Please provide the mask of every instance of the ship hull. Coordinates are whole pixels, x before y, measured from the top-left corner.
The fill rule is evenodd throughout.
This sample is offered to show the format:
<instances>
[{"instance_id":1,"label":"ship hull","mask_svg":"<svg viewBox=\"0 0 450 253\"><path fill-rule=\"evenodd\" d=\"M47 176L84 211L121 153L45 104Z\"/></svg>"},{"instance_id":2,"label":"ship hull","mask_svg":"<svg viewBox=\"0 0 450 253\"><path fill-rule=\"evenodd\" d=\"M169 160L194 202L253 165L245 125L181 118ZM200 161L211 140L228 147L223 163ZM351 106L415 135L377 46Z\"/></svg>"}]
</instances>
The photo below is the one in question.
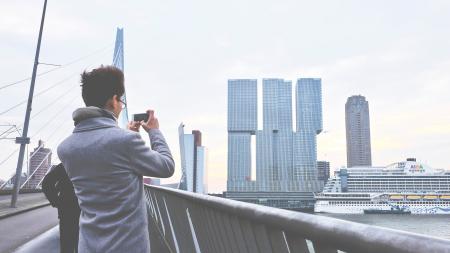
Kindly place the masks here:
<instances>
[{"instance_id":1,"label":"ship hull","mask_svg":"<svg viewBox=\"0 0 450 253\"><path fill-rule=\"evenodd\" d=\"M318 203L316 203L315 208L315 212L322 213L347 214L364 214L364 210L371 210L388 211L392 210L393 205L389 205L385 204L381 205L362 205L358 206L338 205L333 205ZM450 214L450 205L446 204L440 205L420 205L413 204L409 205L406 205L399 207L411 211L411 214Z\"/></svg>"}]
</instances>

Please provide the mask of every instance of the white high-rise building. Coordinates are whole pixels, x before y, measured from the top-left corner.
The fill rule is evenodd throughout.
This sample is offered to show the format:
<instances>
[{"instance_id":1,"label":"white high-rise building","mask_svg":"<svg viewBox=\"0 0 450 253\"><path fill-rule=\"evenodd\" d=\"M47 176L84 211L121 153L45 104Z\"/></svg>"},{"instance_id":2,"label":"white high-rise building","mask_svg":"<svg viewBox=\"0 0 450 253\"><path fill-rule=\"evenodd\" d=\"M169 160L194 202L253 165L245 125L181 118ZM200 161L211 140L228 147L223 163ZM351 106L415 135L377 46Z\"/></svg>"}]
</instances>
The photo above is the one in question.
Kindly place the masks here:
<instances>
[{"instance_id":1,"label":"white high-rise building","mask_svg":"<svg viewBox=\"0 0 450 253\"><path fill-rule=\"evenodd\" d=\"M180 151L181 157L182 176L179 188L185 190L192 192L207 194L207 180L206 157L206 148L202 145L201 136L201 132L197 130L193 130L191 134L184 134L184 125L180 123L179 130Z\"/></svg>"}]
</instances>

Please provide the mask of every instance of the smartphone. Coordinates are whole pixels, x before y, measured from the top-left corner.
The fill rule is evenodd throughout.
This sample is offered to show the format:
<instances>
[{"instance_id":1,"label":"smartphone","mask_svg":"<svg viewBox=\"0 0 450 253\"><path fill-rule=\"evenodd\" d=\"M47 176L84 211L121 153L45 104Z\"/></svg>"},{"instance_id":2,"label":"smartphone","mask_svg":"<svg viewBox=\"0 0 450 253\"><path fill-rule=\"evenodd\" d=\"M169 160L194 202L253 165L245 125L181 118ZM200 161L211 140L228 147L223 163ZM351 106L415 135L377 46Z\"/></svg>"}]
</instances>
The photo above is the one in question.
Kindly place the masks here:
<instances>
[{"instance_id":1,"label":"smartphone","mask_svg":"<svg viewBox=\"0 0 450 253\"><path fill-rule=\"evenodd\" d=\"M148 121L148 117L149 117L147 113L141 113L137 114L134 114L133 117L133 121L137 121L138 122L143 121L147 122Z\"/></svg>"}]
</instances>

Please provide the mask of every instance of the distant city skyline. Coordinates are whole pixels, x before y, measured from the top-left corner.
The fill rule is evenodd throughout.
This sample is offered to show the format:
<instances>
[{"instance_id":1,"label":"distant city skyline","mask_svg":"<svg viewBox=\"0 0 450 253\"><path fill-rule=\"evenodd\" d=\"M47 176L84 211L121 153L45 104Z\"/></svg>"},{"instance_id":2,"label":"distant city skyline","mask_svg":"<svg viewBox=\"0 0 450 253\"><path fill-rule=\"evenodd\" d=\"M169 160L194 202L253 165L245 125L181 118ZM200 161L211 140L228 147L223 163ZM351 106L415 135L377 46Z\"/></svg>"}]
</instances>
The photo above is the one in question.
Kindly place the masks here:
<instances>
[{"instance_id":1,"label":"distant city skyline","mask_svg":"<svg viewBox=\"0 0 450 253\"><path fill-rule=\"evenodd\" d=\"M317 160L330 161L332 170L346 165L345 101L353 94L362 94L370 100L372 164L383 166L407 157L415 157L434 168L450 169L450 101L447 96L450 92L450 35L447 30L450 25L450 1L381 1L363 2L355 0L344 1L235 1L164 1L160 2L118 1L106 8L103 0L80 0L69 5L63 1L49 1L41 50L41 61L65 66L37 78L36 94L63 80L61 84L34 99L32 114L39 112L57 97L62 97L44 112L32 119L30 125L31 147L36 147L39 139L46 140L46 146L54 150L61 139L70 134L73 129L72 113L75 108L83 106L78 75L84 70L111 63L117 27L124 27L125 81L129 114L141 113L150 107L154 109L176 162L176 172L172 178L162 180L162 184L179 182L181 175L178 132L177 127L181 121L202 131L204 144L209 151L209 186L209 192L220 192L226 189L227 171L227 78L281 77L293 81L300 76L322 77L323 132L317 136ZM0 86L29 77L32 70L42 6L42 1L23 0L19 1L4 1L0 10L0 52L2 56ZM29 81L0 90L2 112L26 99ZM25 106L21 105L0 117L0 124L22 124ZM17 154L13 154L9 160L0 166L0 178L6 179L16 170ZM0 140L0 162L5 159L19 147L12 140ZM50 70L54 66L39 65L38 74ZM98 53L70 65L64 65L94 52ZM262 122L257 122L258 127L262 128Z\"/></svg>"}]
</instances>

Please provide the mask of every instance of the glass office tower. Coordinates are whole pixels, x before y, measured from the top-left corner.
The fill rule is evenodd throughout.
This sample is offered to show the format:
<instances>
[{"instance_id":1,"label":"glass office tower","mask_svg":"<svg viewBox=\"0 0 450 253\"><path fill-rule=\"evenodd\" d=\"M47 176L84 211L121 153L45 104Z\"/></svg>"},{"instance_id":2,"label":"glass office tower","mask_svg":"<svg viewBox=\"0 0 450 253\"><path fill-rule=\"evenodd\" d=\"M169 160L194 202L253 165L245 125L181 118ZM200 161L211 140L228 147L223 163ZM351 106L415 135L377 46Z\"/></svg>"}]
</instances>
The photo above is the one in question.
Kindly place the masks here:
<instances>
[{"instance_id":1,"label":"glass office tower","mask_svg":"<svg viewBox=\"0 0 450 253\"><path fill-rule=\"evenodd\" d=\"M252 165L251 152L251 135L255 135L257 128L257 79L234 79L228 81L228 169L228 174L227 187L228 191L246 191L251 189L251 169Z\"/></svg>"}]
</instances>

